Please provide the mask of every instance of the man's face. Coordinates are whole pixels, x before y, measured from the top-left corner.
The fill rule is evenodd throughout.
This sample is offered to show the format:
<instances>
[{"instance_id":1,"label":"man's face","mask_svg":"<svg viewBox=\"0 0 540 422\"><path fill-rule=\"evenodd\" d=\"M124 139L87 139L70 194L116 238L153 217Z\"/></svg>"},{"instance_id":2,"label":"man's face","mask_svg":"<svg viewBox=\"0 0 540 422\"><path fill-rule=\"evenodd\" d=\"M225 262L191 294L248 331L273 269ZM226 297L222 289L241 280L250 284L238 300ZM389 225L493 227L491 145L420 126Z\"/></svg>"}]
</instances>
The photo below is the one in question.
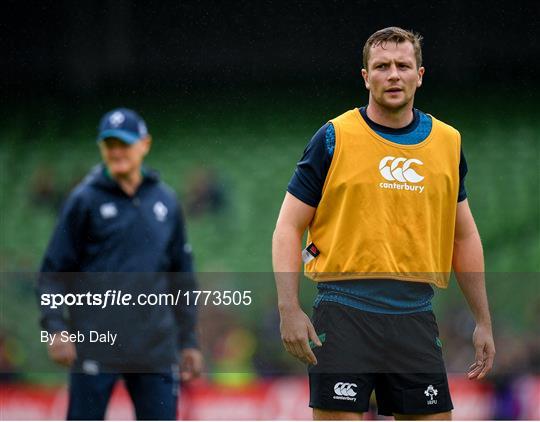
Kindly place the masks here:
<instances>
[{"instance_id":1,"label":"man's face","mask_svg":"<svg viewBox=\"0 0 540 422\"><path fill-rule=\"evenodd\" d=\"M364 79L366 88L370 91L370 99L374 100L378 105L388 110L397 111L413 102L416 89L421 86L424 67L417 68L413 44L409 40L401 43L389 42L381 44L371 48L368 63L368 69L362 69L362 75Z\"/></svg>"},{"instance_id":2,"label":"man's face","mask_svg":"<svg viewBox=\"0 0 540 422\"><path fill-rule=\"evenodd\" d=\"M151 142L149 137L140 140L134 144L128 144L117 138L107 138L99 143L102 158L110 173L114 177L123 177L140 170L144 158L149 151Z\"/></svg>"}]
</instances>

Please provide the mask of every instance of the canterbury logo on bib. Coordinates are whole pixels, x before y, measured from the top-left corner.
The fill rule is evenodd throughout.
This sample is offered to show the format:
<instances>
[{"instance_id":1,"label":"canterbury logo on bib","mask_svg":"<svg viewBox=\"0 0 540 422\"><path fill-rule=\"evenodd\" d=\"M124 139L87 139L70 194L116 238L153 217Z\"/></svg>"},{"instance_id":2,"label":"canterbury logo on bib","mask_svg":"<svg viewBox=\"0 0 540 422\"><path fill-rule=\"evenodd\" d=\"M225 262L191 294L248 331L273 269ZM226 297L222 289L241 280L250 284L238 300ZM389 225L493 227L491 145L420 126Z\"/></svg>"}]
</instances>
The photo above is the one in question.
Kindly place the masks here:
<instances>
[{"instance_id":1,"label":"canterbury logo on bib","mask_svg":"<svg viewBox=\"0 0 540 422\"><path fill-rule=\"evenodd\" d=\"M413 164L423 165L423 162L417 159L408 159L401 157L386 156L380 161L379 168L382 176L389 181L395 181L417 183L423 180L425 178L419 174L410 166Z\"/></svg>"},{"instance_id":2,"label":"canterbury logo on bib","mask_svg":"<svg viewBox=\"0 0 540 422\"><path fill-rule=\"evenodd\" d=\"M414 165L419 166L424 164L421 160L413 158L408 159L403 157L386 156L379 162L379 169L380 173L386 180L395 183L388 183L380 182L379 187L387 189L394 189L410 191L414 191L422 193L425 187L423 186L409 186L407 182L416 184L424 180L424 176L420 175L412 166Z\"/></svg>"}]
</instances>

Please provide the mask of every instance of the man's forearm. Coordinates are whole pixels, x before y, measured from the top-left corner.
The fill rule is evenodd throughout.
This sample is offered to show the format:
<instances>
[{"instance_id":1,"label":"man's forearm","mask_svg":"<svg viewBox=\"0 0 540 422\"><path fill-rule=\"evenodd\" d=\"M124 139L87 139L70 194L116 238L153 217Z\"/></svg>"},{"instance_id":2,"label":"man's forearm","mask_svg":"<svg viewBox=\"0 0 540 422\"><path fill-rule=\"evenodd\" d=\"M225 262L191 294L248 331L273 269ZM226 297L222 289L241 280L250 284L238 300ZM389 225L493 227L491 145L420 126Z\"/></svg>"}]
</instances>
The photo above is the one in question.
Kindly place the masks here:
<instances>
[{"instance_id":1,"label":"man's forearm","mask_svg":"<svg viewBox=\"0 0 540 422\"><path fill-rule=\"evenodd\" d=\"M178 329L178 341L180 349L189 348L197 348L198 344L196 331L197 317L197 306L195 301L190 302L188 300L178 306L174 306L175 317ZM176 272L174 273L169 273L169 283L172 288L171 291L175 294L179 291L192 293L199 288L198 281L193 272Z\"/></svg>"},{"instance_id":2,"label":"man's forearm","mask_svg":"<svg viewBox=\"0 0 540 422\"><path fill-rule=\"evenodd\" d=\"M491 321L485 284L484 267L484 261L481 241L478 232L474 232L465 238L454 241L454 247L453 266L459 286L463 293L475 318L477 324L491 325Z\"/></svg>"},{"instance_id":3,"label":"man's forearm","mask_svg":"<svg viewBox=\"0 0 540 422\"><path fill-rule=\"evenodd\" d=\"M39 274L36 290L37 299L41 314L40 319L40 324L42 328L52 334L61 331L66 330L68 325L64 317L64 306L53 307L49 304L43 303L43 297L59 294L63 296L66 292L66 281L67 275L49 272L43 272Z\"/></svg>"},{"instance_id":4,"label":"man's forearm","mask_svg":"<svg viewBox=\"0 0 540 422\"><path fill-rule=\"evenodd\" d=\"M278 306L280 311L287 308L300 306L298 297L299 289L299 272L301 265L301 247L302 235L295 230L280 228L278 227L274 233L273 239L272 252L273 266L276 283L278 298Z\"/></svg>"}]
</instances>

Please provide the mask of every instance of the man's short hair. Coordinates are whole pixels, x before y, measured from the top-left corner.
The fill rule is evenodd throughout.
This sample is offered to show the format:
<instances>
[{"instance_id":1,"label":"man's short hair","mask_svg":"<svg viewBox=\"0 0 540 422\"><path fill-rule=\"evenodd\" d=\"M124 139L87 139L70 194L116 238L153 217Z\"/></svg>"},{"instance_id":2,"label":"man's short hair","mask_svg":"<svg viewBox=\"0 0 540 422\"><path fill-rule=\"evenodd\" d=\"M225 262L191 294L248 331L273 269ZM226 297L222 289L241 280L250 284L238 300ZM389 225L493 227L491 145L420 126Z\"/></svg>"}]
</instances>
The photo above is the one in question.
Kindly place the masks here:
<instances>
[{"instance_id":1,"label":"man's short hair","mask_svg":"<svg viewBox=\"0 0 540 422\"><path fill-rule=\"evenodd\" d=\"M414 49L417 67L418 69L422 64L422 57L421 42L423 38L420 34L407 30L405 30L399 27L388 27L377 31L370 36L366 42L363 49L363 65L366 70L368 69L368 61L371 47L375 47L381 45L383 49L386 42L394 42L397 44L408 41L412 43Z\"/></svg>"}]
</instances>

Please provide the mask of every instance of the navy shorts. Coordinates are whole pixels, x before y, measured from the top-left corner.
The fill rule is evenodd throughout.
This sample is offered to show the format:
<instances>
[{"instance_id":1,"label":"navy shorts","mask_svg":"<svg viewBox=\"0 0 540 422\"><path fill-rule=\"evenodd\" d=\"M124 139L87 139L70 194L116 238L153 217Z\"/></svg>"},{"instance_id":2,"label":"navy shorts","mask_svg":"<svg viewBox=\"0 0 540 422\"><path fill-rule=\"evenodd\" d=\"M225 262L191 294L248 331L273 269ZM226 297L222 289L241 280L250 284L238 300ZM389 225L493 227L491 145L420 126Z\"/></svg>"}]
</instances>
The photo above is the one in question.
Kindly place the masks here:
<instances>
[{"instance_id":1,"label":"navy shorts","mask_svg":"<svg viewBox=\"0 0 540 422\"><path fill-rule=\"evenodd\" d=\"M368 412L371 394L374 390L379 414L389 416L395 413L408 415L441 413L453 409L442 353L442 347L434 314L430 311L402 315L382 314L367 312L333 302L321 302L314 311L313 321L316 332L323 341L322 346L312 348L319 364L309 367L310 407L322 409L355 412Z\"/></svg>"}]
</instances>

